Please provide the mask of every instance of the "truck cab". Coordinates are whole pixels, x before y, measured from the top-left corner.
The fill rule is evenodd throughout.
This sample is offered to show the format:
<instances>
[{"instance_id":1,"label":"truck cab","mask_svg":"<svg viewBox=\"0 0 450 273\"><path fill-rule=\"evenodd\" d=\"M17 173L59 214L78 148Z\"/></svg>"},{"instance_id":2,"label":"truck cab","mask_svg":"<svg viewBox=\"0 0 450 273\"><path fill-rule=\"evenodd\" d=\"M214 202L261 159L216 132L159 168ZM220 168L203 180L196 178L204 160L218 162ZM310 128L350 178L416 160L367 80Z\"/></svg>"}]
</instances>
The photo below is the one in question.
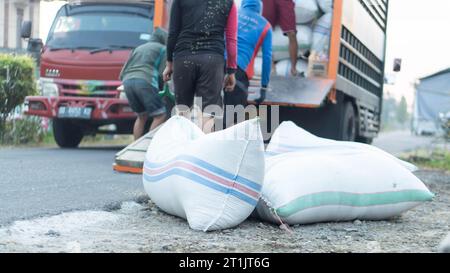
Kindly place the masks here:
<instances>
[{"instance_id":1,"label":"truck cab","mask_svg":"<svg viewBox=\"0 0 450 273\"><path fill-rule=\"evenodd\" d=\"M40 84L41 96L27 97L25 103L27 107L26 114L49 118L53 120L54 137L58 145L65 148L77 147L85 135L101 133L124 134L132 134L132 126L136 117L123 93L118 89L121 84L119 77L122 68L132 50L136 47L149 41L154 28L154 1L132 1L128 2L110 1L72 1L60 8L55 18L40 56ZM101 127L111 124L112 131L102 131Z\"/></svg>"}]
</instances>

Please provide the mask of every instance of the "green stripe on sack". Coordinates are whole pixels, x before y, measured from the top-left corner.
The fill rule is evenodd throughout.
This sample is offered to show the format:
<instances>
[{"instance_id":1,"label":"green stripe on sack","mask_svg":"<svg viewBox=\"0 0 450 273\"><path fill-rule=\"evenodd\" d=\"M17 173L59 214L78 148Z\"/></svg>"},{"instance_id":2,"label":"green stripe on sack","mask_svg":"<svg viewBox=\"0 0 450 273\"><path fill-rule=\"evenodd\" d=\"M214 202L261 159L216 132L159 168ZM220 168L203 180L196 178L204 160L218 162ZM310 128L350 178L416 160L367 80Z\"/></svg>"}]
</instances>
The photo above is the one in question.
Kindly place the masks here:
<instances>
[{"instance_id":1,"label":"green stripe on sack","mask_svg":"<svg viewBox=\"0 0 450 273\"><path fill-rule=\"evenodd\" d=\"M432 201L435 195L428 191L418 190L407 190L403 191L368 194L359 194L343 192L325 192L303 196L276 210L277 214L282 217L289 217L299 212L309 209L324 206L334 206L366 207L395 204L410 202L423 202Z\"/></svg>"}]
</instances>

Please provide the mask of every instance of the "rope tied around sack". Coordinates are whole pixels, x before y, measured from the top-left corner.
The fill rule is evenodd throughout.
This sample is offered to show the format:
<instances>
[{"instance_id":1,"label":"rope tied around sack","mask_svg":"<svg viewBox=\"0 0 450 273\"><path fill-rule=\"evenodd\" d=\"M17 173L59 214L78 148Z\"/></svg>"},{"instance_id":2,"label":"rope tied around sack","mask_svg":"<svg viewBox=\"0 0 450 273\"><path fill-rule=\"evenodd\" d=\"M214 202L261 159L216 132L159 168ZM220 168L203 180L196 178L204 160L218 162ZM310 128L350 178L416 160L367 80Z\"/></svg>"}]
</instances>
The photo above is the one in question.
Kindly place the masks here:
<instances>
[{"instance_id":1,"label":"rope tied around sack","mask_svg":"<svg viewBox=\"0 0 450 273\"><path fill-rule=\"evenodd\" d=\"M294 232L290 227L288 224L284 223L280 216L277 214L276 210L272 205L269 200L262 195L261 194L260 200L262 200L267 206L272 215L278 220L280 225L279 228L287 232L291 235L295 234L294 233Z\"/></svg>"}]
</instances>

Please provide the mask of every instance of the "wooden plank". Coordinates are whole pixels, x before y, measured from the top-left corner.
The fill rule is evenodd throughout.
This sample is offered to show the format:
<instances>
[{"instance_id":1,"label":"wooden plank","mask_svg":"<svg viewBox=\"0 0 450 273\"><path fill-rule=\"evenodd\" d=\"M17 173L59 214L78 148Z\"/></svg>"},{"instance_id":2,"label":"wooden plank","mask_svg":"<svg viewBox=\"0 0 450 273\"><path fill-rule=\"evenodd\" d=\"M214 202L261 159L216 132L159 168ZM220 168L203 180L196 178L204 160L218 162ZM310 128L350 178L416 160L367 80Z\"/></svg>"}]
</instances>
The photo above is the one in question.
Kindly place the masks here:
<instances>
[{"instance_id":1,"label":"wooden plank","mask_svg":"<svg viewBox=\"0 0 450 273\"><path fill-rule=\"evenodd\" d=\"M142 170L145 159L146 154L148 149L155 134L162 126L160 126L153 131L144 136L131 144L116 154L115 162L113 166L116 171L122 172L127 172L136 173L136 169L140 169Z\"/></svg>"}]
</instances>

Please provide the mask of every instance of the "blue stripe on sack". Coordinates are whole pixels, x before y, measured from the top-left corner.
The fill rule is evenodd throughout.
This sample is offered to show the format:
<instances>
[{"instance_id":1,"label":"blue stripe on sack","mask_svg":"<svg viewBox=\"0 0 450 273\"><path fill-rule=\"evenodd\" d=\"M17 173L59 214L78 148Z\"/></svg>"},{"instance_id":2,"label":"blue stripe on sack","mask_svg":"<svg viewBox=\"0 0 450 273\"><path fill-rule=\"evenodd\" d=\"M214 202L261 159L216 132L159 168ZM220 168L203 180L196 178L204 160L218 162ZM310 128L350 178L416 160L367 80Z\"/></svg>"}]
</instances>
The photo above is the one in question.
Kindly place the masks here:
<instances>
[{"instance_id":1,"label":"blue stripe on sack","mask_svg":"<svg viewBox=\"0 0 450 273\"><path fill-rule=\"evenodd\" d=\"M314 33L318 33L326 35L330 33L330 28L321 26L319 25L317 25L314 30Z\"/></svg>"},{"instance_id":2,"label":"blue stripe on sack","mask_svg":"<svg viewBox=\"0 0 450 273\"><path fill-rule=\"evenodd\" d=\"M227 188L216 183L210 180L204 178L196 174L181 168L174 168L162 174L154 176L151 176L144 173L144 181L149 183L153 183L158 182L162 180L171 176L180 176L188 179L194 182L210 188L223 193L232 195L245 202L253 206L257 206L257 200L256 200L233 189Z\"/></svg>"},{"instance_id":3,"label":"blue stripe on sack","mask_svg":"<svg viewBox=\"0 0 450 273\"><path fill-rule=\"evenodd\" d=\"M187 161L194 164L199 166L211 172L237 182L250 188L256 191L260 192L262 187L261 185L257 183L243 177L234 175L222 169L208 163L200 159L190 156L180 156L168 162L160 163L153 163L146 160L145 164L148 168L153 169L162 168L177 161Z\"/></svg>"}]
</instances>

